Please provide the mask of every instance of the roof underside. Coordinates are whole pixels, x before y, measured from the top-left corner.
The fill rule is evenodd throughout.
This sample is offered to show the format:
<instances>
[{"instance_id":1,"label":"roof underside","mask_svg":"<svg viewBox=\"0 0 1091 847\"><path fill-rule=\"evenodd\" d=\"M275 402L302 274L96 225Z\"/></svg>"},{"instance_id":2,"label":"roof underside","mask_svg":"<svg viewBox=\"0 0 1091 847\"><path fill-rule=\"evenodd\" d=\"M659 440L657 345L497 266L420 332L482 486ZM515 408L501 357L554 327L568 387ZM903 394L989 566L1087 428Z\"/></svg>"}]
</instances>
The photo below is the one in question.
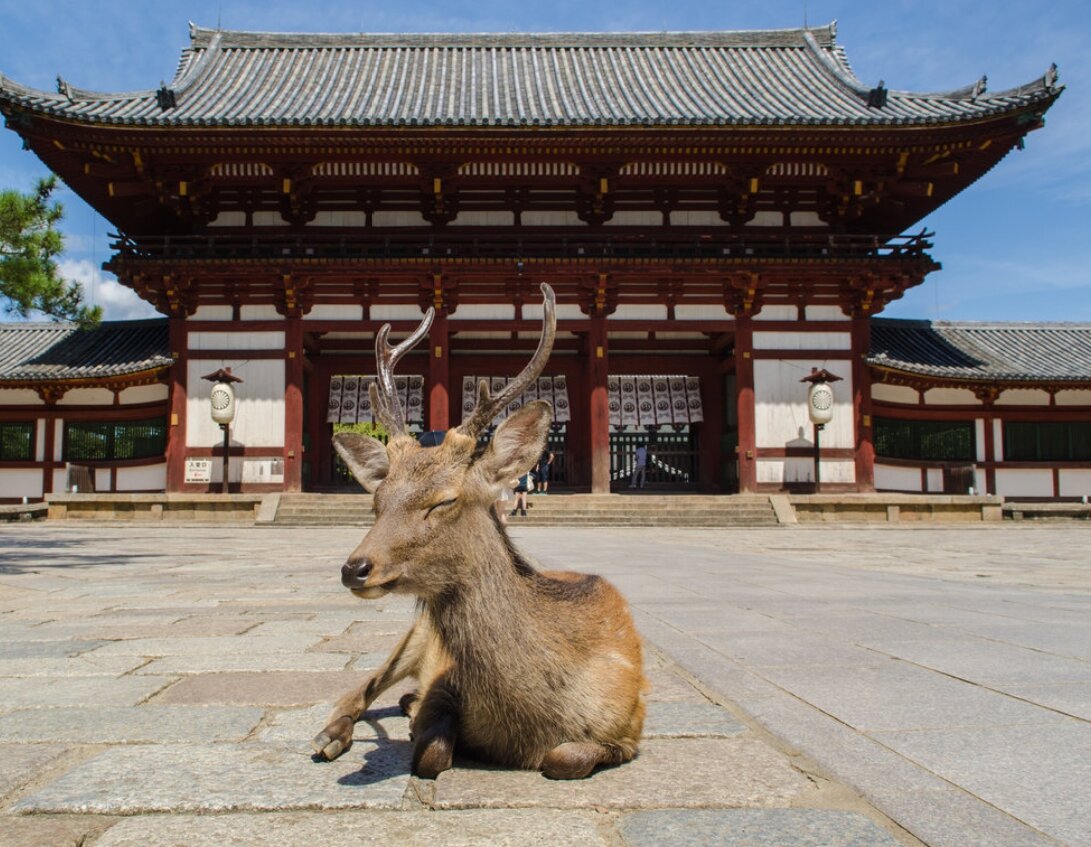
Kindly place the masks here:
<instances>
[{"instance_id":1,"label":"roof underside","mask_svg":"<svg viewBox=\"0 0 1091 847\"><path fill-rule=\"evenodd\" d=\"M273 34L191 29L191 46L184 51L168 94L152 90L118 94L89 93L60 82L57 95L30 89L0 77L0 99L39 112L90 123L147 126L478 126L610 126L923 125L966 121L1048 105L1059 91L1053 73L1034 83L1006 92L986 95L983 84L939 95L890 91L883 107L868 107L869 87L855 77L831 27L751 32L475 35Z\"/></svg>"},{"instance_id":2,"label":"roof underside","mask_svg":"<svg viewBox=\"0 0 1091 847\"><path fill-rule=\"evenodd\" d=\"M991 382L1091 382L1091 324L991 324L872 319L869 364L916 375L937 378Z\"/></svg>"},{"instance_id":3,"label":"roof underside","mask_svg":"<svg viewBox=\"0 0 1091 847\"><path fill-rule=\"evenodd\" d=\"M155 370L173 364L168 352L168 329L166 320L107 322L88 330L80 330L73 324L59 323L0 324L0 382L42 382L107 379Z\"/></svg>"}]
</instances>

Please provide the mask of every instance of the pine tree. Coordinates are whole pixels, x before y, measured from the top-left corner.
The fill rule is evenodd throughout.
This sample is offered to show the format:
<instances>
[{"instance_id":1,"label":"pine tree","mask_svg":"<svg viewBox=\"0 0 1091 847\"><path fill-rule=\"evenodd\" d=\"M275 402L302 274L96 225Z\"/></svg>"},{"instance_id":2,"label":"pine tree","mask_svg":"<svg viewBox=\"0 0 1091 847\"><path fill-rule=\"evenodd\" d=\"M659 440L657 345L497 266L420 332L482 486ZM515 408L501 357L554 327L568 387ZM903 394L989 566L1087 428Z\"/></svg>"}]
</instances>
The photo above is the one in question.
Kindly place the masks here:
<instances>
[{"instance_id":1,"label":"pine tree","mask_svg":"<svg viewBox=\"0 0 1091 847\"><path fill-rule=\"evenodd\" d=\"M63 214L61 205L50 198L57 185L55 176L40 181L33 193L25 194L12 190L0 191L0 301L7 312L26 317L33 312L40 312L58 320L70 320L85 326L95 325L101 318L101 308L84 306L82 290L78 283L67 281L60 276L55 259L63 249L63 236L56 227Z\"/></svg>"}]
</instances>

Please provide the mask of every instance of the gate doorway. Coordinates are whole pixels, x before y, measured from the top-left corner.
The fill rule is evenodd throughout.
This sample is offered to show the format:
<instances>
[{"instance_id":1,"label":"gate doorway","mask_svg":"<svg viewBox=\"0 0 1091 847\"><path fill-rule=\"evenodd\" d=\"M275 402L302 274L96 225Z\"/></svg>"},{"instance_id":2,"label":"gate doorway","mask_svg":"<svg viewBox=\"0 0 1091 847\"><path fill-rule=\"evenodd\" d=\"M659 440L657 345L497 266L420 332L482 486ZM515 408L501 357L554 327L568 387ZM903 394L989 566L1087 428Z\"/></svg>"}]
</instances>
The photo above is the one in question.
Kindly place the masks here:
<instances>
[{"instance_id":1,"label":"gate doorway","mask_svg":"<svg viewBox=\"0 0 1091 847\"><path fill-rule=\"evenodd\" d=\"M698 478L699 455L697 434L691 426L686 426L681 431L648 429L632 431L610 432L611 490L624 490L629 486L635 463L635 453L638 446L644 444L649 448L646 475L646 487L664 490L682 490L696 488Z\"/></svg>"}]
</instances>

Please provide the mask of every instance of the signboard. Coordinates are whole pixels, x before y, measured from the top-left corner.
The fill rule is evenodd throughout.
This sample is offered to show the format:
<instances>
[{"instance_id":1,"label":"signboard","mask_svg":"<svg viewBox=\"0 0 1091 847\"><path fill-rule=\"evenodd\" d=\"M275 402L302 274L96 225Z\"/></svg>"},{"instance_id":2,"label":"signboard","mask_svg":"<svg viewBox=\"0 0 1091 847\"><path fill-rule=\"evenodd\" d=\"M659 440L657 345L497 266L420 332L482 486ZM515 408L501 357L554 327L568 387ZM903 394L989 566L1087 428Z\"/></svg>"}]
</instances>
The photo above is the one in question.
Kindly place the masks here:
<instances>
[{"instance_id":1,"label":"signboard","mask_svg":"<svg viewBox=\"0 0 1091 847\"><path fill-rule=\"evenodd\" d=\"M184 483L210 483L212 480L212 475L213 459L186 459L185 466Z\"/></svg>"}]
</instances>

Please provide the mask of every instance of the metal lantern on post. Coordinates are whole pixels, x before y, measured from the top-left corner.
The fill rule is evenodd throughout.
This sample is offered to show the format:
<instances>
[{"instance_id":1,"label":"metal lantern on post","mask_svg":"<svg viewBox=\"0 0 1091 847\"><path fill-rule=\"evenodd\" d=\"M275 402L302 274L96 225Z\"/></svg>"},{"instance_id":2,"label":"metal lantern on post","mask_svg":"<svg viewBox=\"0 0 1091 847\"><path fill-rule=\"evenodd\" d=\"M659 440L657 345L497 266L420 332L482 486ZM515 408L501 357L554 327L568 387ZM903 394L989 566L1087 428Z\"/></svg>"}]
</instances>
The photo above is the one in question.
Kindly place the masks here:
<instances>
[{"instance_id":1,"label":"metal lantern on post","mask_svg":"<svg viewBox=\"0 0 1091 847\"><path fill-rule=\"evenodd\" d=\"M810 384L808 395L808 413L813 426L815 492L820 492L820 433L832 418L834 398L830 383L843 379L823 369L812 368L811 374L799 381Z\"/></svg>"},{"instance_id":2,"label":"metal lantern on post","mask_svg":"<svg viewBox=\"0 0 1091 847\"><path fill-rule=\"evenodd\" d=\"M230 427L236 413L236 399L232 383L242 383L242 379L232 374L231 368L222 368L201 378L213 383L210 395L211 418L222 429L223 437L222 494L229 494L229 465Z\"/></svg>"}]
</instances>

